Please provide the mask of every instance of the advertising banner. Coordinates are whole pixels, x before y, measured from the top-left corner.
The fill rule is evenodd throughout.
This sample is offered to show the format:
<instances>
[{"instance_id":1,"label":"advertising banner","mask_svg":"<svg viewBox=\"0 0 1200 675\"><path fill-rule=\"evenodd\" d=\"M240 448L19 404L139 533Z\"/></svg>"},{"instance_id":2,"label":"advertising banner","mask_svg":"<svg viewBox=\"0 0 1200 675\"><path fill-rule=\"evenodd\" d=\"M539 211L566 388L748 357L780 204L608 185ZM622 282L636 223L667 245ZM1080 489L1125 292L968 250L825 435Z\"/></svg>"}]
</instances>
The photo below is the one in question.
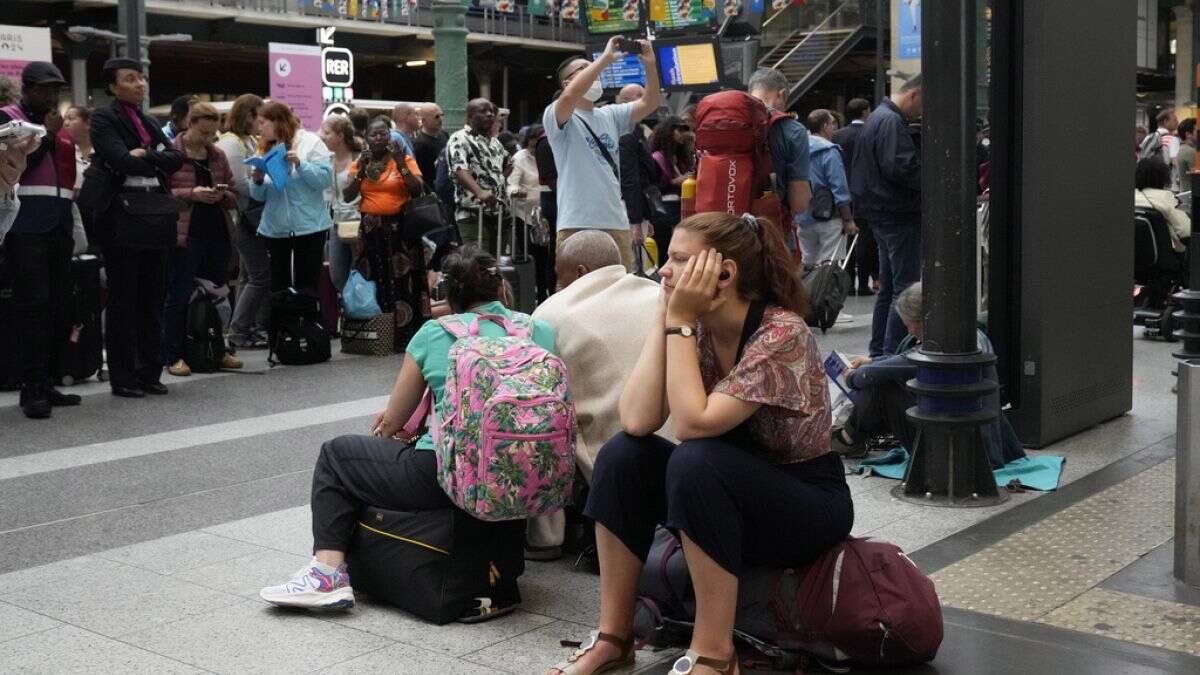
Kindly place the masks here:
<instances>
[{"instance_id":1,"label":"advertising banner","mask_svg":"<svg viewBox=\"0 0 1200 675\"><path fill-rule=\"evenodd\" d=\"M269 43L270 98L285 103L291 107L305 129L312 131L318 130L323 119L324 103L322 93L322 50L319 46L279 43Z\"/></svg>"},{"instance_id":2,"label":"advertising banner","mask_svg":"<svg viewBox=\"0 0 1200 675\"><path fill-rule=\"evenodd\" d=\"M899 59L921 59L921 0L900 0L900 11L897 18L899 25Z\"/></svg>"},{"instance_id":3,"label":"advertising banner","mask_svg":"<svg viewBox=\"0 0 1200 675\"><path fill-rule=\"evenodd\" d=\"M0 76L11 77L19 86L22 69L31 61L51 61L51 41L49 28L0 25Z\"/></svg>"}]
</instances>

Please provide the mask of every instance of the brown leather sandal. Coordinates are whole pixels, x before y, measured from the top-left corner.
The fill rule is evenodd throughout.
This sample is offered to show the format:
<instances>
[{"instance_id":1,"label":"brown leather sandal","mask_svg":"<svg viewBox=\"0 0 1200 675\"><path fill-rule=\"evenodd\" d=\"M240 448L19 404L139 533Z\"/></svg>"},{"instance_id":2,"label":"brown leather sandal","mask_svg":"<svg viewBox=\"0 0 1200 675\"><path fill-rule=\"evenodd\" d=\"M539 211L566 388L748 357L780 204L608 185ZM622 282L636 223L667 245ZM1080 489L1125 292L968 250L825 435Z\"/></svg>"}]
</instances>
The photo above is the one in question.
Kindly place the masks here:
<instances>
[{"instance_id":1,"label":"brown leather sandal","mask_svg":"<svg viewBox=\"0 0 1200 675\"><path fill-rule=\"evenodd\" d=\"M676 660L669 675L686 675L693 673L695 666L701 666L712 668L720 675L733 675L738 662L735 654L732 659L724 661L700 655L690 648L683 656Z\"/></svg>"},{"instance_id":2,"label":"brown leather sandal","mask_svg":"<svg viewBox=\"0 0 1200 675\"><path fill-rule=\"evenodd\" d=\"M576 662L600 642L606 642L618 647L621 651L620 656L600 664L592 673L597 675L633 665L635 661L634 641L632 637L622 639L614 635L594 630L584 642L562 641L561 645L565 647L576 647L576 651L565 661L553 667L564 675L577 675L579 671Z\"/></svg>"}]
</instances>

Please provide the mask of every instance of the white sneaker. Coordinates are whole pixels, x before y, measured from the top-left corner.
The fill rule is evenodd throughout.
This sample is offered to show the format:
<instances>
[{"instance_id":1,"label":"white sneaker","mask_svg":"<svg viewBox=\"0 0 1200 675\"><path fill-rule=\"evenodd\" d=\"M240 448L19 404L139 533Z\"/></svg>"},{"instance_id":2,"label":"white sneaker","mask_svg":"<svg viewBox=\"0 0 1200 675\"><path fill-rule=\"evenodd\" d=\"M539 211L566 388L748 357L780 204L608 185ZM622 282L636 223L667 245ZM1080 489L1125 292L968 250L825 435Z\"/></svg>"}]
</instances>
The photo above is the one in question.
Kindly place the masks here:
<instances>
[{"instance_id":1,"label":"white sneaker","mask_svg":"<svg viewBox=\"0 0 1200 675\"><path fill-rule=\"evenodd\" d=\"M841 313L836 320L835 323L851 323L855 320L853 316L845 313Z\"/></svg>"},{"instance_id":2,"label":"white sneaker","mask_svg":"<svg viewBox=\"0 0 1200 675\"><path fill-rule=\"evenodd\" d=\"M260 599L277 606L327 610L332 609L348 609L354 606L354 597L345 563L340 564L331 575L321 571L319 563L314 558L307 567L298 571L291 580L280 585L263 588L260 592Z\"/></svg>"}]
</instances>

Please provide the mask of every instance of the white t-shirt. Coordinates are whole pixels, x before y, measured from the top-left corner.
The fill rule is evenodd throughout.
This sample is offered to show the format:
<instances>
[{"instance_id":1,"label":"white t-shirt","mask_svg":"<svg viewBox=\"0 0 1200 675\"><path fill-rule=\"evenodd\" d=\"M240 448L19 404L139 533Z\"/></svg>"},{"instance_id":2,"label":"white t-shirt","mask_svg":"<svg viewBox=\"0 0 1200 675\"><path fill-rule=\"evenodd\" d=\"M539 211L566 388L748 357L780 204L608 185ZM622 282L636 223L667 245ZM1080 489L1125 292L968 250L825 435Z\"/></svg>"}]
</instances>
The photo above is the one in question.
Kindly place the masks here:
<instances>
[{"instance_id":1,"label":"white t-shirt","mask_svg":"<svg viewBox=\"0 0 1200 675\"><path fill-rule=\"evenodd\" d=\"M608 150L610 157L619 171L619 138L631 130L632 103L605 106L588 112L578 108L563 127L558 127L553 102L544 111L543 122L554 156L557 172L557 230L584 229L628 230L629 226L625 209L621 199L621 189L618 176L600 151L592 135L584 125L586 123Z\"/></svg>"}]
</instances>

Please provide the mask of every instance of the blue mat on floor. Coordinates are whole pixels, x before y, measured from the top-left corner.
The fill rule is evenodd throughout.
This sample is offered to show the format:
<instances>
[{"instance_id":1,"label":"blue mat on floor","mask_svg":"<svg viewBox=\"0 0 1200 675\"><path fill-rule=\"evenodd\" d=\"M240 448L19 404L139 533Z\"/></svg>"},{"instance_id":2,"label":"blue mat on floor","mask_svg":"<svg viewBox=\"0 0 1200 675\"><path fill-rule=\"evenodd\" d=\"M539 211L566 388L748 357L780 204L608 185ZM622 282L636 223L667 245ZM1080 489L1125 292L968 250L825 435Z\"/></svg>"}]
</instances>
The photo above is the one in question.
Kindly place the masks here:
<instances>
[{"instance_id":1,"label":"blue mat on floor","mask_svg":"<svg viewBox=\"0 0 1200 675\"><path fill-rule=\"evenodd\" d=\"M1058 488L1065 460L1064 456L1043 455L1014 460L1000 469L993 471L997 485L1005 488L1013 479L1018 480L1025 488L1042 491L1052 491ZM890 450L882 456L868 458L860 461L853 471L857 473L866 473L896 480L903 480L910 458L908 451L901 446Z\"/></svg>"}]
</instances>

